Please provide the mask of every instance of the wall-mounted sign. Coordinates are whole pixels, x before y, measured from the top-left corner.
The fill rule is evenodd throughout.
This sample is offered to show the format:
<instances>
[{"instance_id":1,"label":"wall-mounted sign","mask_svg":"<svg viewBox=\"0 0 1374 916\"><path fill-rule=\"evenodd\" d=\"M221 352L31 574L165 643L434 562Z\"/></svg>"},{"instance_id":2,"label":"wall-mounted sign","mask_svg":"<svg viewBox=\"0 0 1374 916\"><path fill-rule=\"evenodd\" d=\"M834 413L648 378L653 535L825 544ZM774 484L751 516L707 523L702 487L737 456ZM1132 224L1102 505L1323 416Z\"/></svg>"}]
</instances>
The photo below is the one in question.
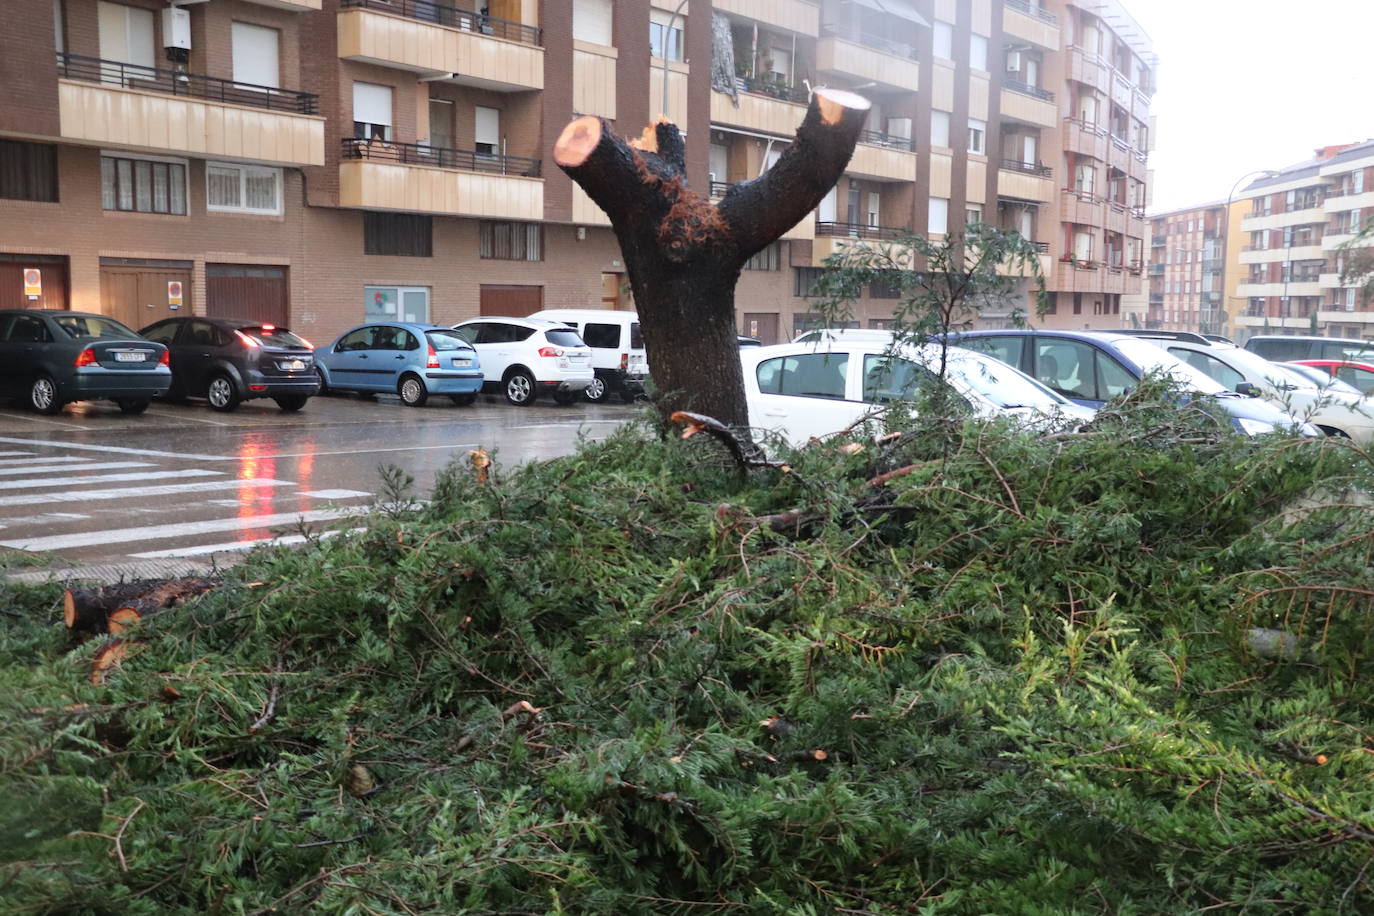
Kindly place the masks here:
<instances>
[{"instance_id":1,"label":"wall-mounted sign","mask_svg":"<svg viewBox=\"0 0 1374 916\"><path fill-rule=\"evenodd\" d=\"M183 303L183 284L179 281L169 281L167 285L168 306L178 309Z\"/></svg>"},{"instance_id":2,"label":"wall-mounted sign","mask_svg":"<svg viewBox=\"0 0 1374 916\"><path fill-rule=\"evenodd\" d=\"M41 270L34 268L27 268L23 269L24 291L25 296L31 299L36 299L42 296Z\"/></svg>"}]
</instances>

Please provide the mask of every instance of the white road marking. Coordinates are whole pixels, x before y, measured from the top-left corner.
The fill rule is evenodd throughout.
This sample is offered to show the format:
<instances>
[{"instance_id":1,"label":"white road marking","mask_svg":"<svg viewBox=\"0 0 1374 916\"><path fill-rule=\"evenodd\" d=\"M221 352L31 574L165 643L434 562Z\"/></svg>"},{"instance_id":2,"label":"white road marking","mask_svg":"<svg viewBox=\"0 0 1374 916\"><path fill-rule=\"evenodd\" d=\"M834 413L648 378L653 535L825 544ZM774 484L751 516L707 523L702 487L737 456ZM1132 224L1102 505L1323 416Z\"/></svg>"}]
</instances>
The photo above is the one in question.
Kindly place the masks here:
<instances>
[{"instance_id":1,"label":"white road marking","mask_svg":"<svg viewBox=\"0 0 1374 916\"><path fill-rule=\"evenodd\" d=\"M0 451L0 456L18 456L33 455L33 452L13 451Z\"/></svg>"},{"instance_id":2,"label":"white road marking","mask_svg":"<svg viewBox=\"0 0 1374 916\"><path fill-rule=\"evenodd\" d=\"M341 499L357 497L364 497L372 495L370 492L345 489L323 489L325 490L307 491L300 495L323 499Z\"/></svg>"},{"instance_id":3,"label":"white road marking","mask_svg":"<svg viewBox=\"0 0 1374 916\"><path fill-rule=\"evenodd\" d=\"M0 490L29 489L73 485L83 485L99 482L112 482L154 480L183 477L223 476L222 472L199 469L187 469L183 470L104 474L97 474L86 476L33 478L35 479L0 481Z\"/></svg>"},{"instance_id":4,"label":"white road marking","mask_svg":"<svg viewBox=\"0 0 1374 916\"><path fill-rule=\"evenodd\" d=\"M24 458L10 458L0 459L0 466L29 466L39 464L46 464L66 462L87 462L92 461L96 459L66 456L31 456Z\"/></svg>"},{"instance_id":5,"label":"white road marking","mask_svg":"<svg viewBox=\"0 0 1374 916\"><path fill-rule=\"evenodd\" d=\"M0 475L18 475L38 473L50 473L92 470L109 470L140 467L153 467L153 463L125 461L126 462L98 462L86 464L74 464L66 463L52 466L26 467L10 467L0 468Z\"/></svg>"},{"instance_id":6,"label":"white road marking","mask_svg":"<svg viewBox=\"0 0 1374 916\"><path fill-rule=\"evenodd\" d=\"M235 425L227 422L214 420L202 417L189 416L187 410L157 409L153 409L148 412L156 416L184 420L222 427L227 427Z\"/></svg>"},{"instance_id":7,"label":"white road marking","mask_svg":"<svg viewBox=\"0 0 1374 916\"><path fill-rule=\"evenodd\" d=\"M461 444L380 448L372 448L332 451L313 451L296 453L254 456L250 456L257 460L266 459L289 458L299 457L360 454L404 451L446 449L467 449L479 447L478 443Z\"/></svg>"},{"instance_id":8,"label":"white road marking","mask_svg":"<svg viewBox=\"0 0 1374 916\"><path fill-rule=\"evenodd\" d=\"M301 523L335 520L358 515L367 510L361 507L353 507L224 519L218 519L167 525L157 525L0 541L0 546L27 551L52 551L83 547L127 543L132 541L194 536L211 532L240 530L245 532Z\"/></svg>"},{"instance_id":9,"label":"white road marking","mask_svg":"<svg viewBox=\"0 0 1374 916\"><path fill-rule=\"evenodd\" d=\"M5 413L0 415L7 418L23 420L57 426L67 429L74 429L88 431L96 428L42 418L23 413Z\"/></svg>"},{"instance_id":10,"label":"white road marking","mask_svg":"<svg viewBox=\"0 0 1374 916\"><path fill-rule=\"evenodd\" d=\"M505 430L519 430L553 428L568 428L596 424L624 424L625 420L612 420L591 419L582 421L568 422L558 422L539 424L510 426L501 428Z\"/></svg>"},{"instance_id":11,"label":"white road marking","mask_svg":"<svg viewBox=\"0 0 1374 916\"><path fill-rule=\"evenodd\" d=\"M129 499L212 491L295 485L291 482L267 478L250 478L179 484L173 484L89 490L74 490L69 492L0 496L0 507L31 505L59 502L83 503L89 501ZM235 500L230 503L236 506L239 501Z\"/></svg>"},{"instance_id":12,"label":"white road marking","mask_svg":"<svg viewBox=\"0 0 1374 916\"><path fill-rule=\"evenodd\" d=\"M171 452L165 451L113 446L109 446L4 437L0 437L0 443L91 451L112 454L118 454L206 461L235 461L240 459L236 456L210 455Z\"/></svg>"},{"instance_id":13,"label":"white road marking","mask_svg":"<svg viewBox=\"0 0 1374 916\"><path fill-rule=\"evenodd\" d=\"M263 545L284 546L304 543L308 539L303 535L296 534L277 537L272 537L225 543L129 554L133 558L144 559L185 558L224 552L243 552ZM344 533L354 533L366 530L362 528L328 530L320 534L321 539Z\"/></svg>"}]
</instances>

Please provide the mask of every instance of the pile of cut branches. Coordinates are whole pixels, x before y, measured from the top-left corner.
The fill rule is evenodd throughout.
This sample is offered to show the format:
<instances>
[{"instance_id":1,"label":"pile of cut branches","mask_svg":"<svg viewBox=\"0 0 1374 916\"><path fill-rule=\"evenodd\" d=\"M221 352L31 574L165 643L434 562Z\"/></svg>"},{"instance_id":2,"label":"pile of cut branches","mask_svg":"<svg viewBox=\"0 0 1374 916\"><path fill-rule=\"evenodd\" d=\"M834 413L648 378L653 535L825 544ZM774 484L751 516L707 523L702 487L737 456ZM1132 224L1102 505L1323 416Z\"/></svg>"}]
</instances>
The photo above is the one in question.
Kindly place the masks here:
<instances>
[{"instance_id":1,"label":"pile of cut branches","mask_svg":"<svg viewBox=\"0 0 1374 916\"><path fill-rule=\"evenodd\" d=\"M256 555L213 590L131 626L126 655L95 685L88 676L100 639L74 645L63 623L60 588L7 591L0 650L0 909L7 913L238 913L1168 912L1214 910L1367 912L1374 908L1374 678L1370 678L1373 529L1370 456L1344 442L1230 436L1145 386L1082 432L1041 436L998 423L910 423L883 440L821 442L740 474L709 455L709 437L661 438L642 426L491 481L456 463L414 510L377 514L360 533Z\"/></svg>"}]
</instances>

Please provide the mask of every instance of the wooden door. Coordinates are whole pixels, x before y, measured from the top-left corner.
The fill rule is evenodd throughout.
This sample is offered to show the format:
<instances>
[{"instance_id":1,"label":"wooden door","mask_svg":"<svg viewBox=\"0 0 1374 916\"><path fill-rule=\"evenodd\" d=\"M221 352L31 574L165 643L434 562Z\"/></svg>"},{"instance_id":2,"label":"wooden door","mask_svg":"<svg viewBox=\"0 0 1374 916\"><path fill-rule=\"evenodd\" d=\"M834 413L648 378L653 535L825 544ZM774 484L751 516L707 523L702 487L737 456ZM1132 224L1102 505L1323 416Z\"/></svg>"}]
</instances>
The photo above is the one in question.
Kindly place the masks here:
<instances>
[{"instance_id":1,"label":"wooden door","mask_svg":"<svg viewBox=\"0 0 1374 916\"><path fill-rule=\"evenodd\" d=\"M68 308L67 263L65 256L36 256L0 255L0 308L10 309L29 308L64 309ZM25 292L25 271L38 270L41 293L37 299L29 299Z\"/></svg>"},{"instance_id":2,"label":"wooden door","mask_svg":"<svg viewBox=\"0 0 1374 916\"><path fill-rule=\"evenodd\" d=\"M525 317L543 309L543 286L497 285L482 284L480 288L480 316Z\"/></svg>"},{"instance_id":3,"label":"wooden door","mask_svg":"<svg viewBox=\"0 0 1374 916\"><path fill-rule=\"evenodd\" d=\"M283 267L250 265L210 264L206 268L206 314L215 317L247 319L261 323L289 326L287 269Z\"/></svg>"},{"instance_id":4,"label":"wooden door","mask_svg":"<svg viewBox=\"0 0 1374 916\"><path fill-rule=\"evenodd\" d=\"M101 265L101 292L102 312L136 330L140 329L164 318L192 314L191 271L185 268L125 265ZM172 296L177 290L171 284L180 284L181 302L177 304Z\"/></svg>"},{"instance_id":5,"label":"wooden door","mask_svg":"<svg viewBox=\"0 0 1374 916\"><path fill-rule=\"evenodd\" d=\"M765 345L773 345L780 342L778 338L779 317L777 313L743 313L743 325L742 333L746 336L753 337L761 341Z\"/></svg>"}]
</instances>

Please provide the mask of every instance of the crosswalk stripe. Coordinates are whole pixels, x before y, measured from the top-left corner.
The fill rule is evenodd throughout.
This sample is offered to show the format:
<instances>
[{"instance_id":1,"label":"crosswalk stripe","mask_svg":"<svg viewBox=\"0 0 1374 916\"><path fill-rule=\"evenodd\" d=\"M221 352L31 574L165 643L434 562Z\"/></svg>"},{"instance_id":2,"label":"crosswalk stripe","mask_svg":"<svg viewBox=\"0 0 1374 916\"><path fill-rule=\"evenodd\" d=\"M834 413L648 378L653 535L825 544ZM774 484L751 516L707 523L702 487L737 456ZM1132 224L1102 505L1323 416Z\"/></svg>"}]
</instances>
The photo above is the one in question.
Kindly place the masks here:
<instances>
[{"instance_id":1,"label":"crosswalk stripe","mask_svg":"<svg viewBox=\"0 0 1374 916\"><path fill-rule=\"evenodd\" d=\"M55 493L25 494L9 496L0 496L0 507L34 505L58 502L84 503L90 501L129 499L192 493L294 485L292 482L267 478L246 478L189 483L72 491Z\"/></svg>"},{"instance_id":2,"label":"crosswalk stripe","mask_svg":"<svg viewBox=\"0 0 1374 916\"><path fill-rule=\"evenodd\" d=\"M0 459L0 465L7 466L17 466L71 462L89 462L95 460L91 458L85 458L65 456L46 456L42 457L30 455L24 458L6 458ZM0 451L0 455L7 454Z\"/></svg>"},{"instance_id":3,"label":"crosswalk stripe","mask_svg":"<svg viewBox=\"0 0 1374 916\"><path fill-rule=\"evenodd\" d=\"M31 455L34 453L21 451L0 451L0 457L19 456Z\"/></svg>"},{"instance_id":4,"label":"crosswalk stripe","mask_svg":"<svg viewBox=\"0 0 1374 916\"><path fill-rule=\"evenodd\" d=\"M212 520L168 525L158 525L0 541L0 546L27 551L50 551L144 540L192 536L219 531L252 531L292 524L334 520L360 515L367 511L365 506Z\"/></svg>"},{"instance_id":5,"label":"crosswalk stripe","mask_svg":"<svg viewBox=\"0 0 1374 916\"><path fill-rule=\"evenodd\" d=\"M87 484L101 482L109 482L154 480L185 477L224 476L222 472L199 469L186 469L182 470L103 474L96 474L85 476L64 476L0 481L0 490L29 489Z\"/></svg>"},{"instance_id":6,"label":"crosswalk stripe","mask_svg":"<svg viewBox=\"0 0 1374 916\"><path fill-rule=\"evenodd\" d=\"M265 545L286 546L304 543L307 539L303 534L279 536L224 543L130 554L131 557L142 559L156 559L187 558L225 552L241 552ZM326 531L321 533L320 538L328 538L338 534L359 532L366 529L360 528L351 528Z\"/></svg>"},{"instance_id":7,"label":"crosswalk stripe","mask_svg":"<svg viewBox=\"0 0 1374 916\"><path fill-rule=\"evenodd\" d=\"M33 446L41 445L55 448L101 452L109 454L122 454L192 460L231 461L239 460L239 456L209 455L190 453L181 453L137 448L65 442L57 442L9 437L0 437L0 443Z\"/></svg>"},{"instance_id":8,"label":"crosswalk stripe","mask_svg":"<svg viewBox=\"0 0 1374 916\"><path fill-rule=\"evenodd\" d=\"M37 468L25 467L18 467L0 468L0 475L15 475L30 474L36 471L47 473L54 473L72 471L103 470L142 467L154 467L154 463L146 462L126 462L96 462L82 465L66 464L51 466L42 466Z\"/></svg>"}]
</instances>

